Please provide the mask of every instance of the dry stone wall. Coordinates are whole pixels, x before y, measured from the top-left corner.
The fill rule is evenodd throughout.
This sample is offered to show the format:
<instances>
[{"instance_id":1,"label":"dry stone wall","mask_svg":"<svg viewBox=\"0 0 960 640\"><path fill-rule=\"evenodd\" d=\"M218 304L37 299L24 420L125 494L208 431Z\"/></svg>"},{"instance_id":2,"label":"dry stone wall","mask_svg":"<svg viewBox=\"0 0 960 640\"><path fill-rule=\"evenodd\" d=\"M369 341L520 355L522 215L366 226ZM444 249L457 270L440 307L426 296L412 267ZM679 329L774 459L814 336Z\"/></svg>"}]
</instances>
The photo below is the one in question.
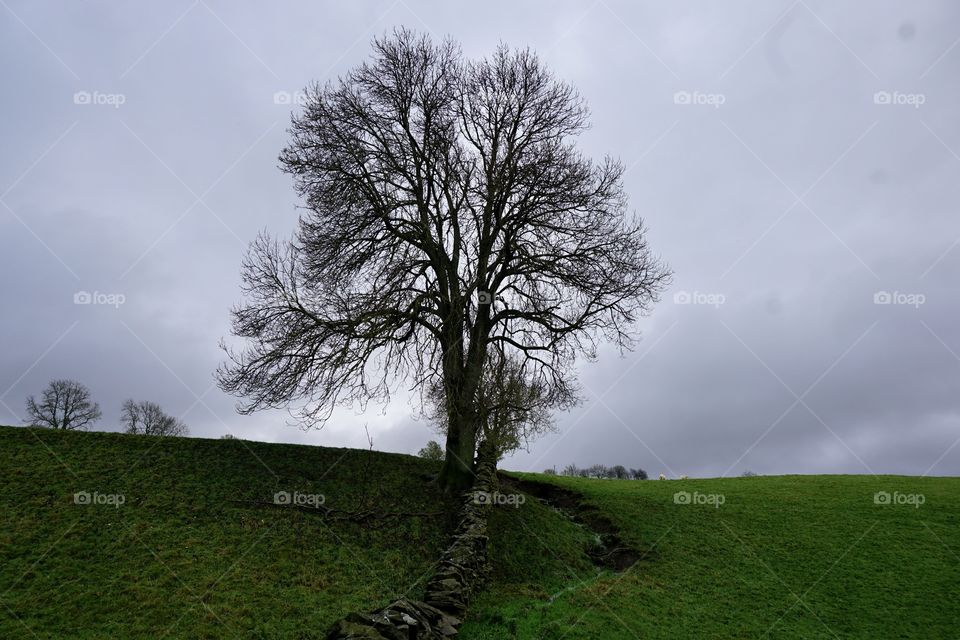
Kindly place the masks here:
<instances>
[{"instance_id":1,"label":"dry stone wall","mask_svg":"<svg viewBox=\"0 0 960 640\"><path fill-rule=\"evenodd\" d=\"M328 634L328 640L436 640L454 637L465 616L471 597L483 586L489 571L487 522L492 502L489 498L498 491L495 453L491 445L481 443L475 466L475 481L470 491L464 494L457 528L450 544L440 558L436 569L426 584L423 601L402 598L373 613L353 613L335 623Z\"/></svg>"}]
</instances>

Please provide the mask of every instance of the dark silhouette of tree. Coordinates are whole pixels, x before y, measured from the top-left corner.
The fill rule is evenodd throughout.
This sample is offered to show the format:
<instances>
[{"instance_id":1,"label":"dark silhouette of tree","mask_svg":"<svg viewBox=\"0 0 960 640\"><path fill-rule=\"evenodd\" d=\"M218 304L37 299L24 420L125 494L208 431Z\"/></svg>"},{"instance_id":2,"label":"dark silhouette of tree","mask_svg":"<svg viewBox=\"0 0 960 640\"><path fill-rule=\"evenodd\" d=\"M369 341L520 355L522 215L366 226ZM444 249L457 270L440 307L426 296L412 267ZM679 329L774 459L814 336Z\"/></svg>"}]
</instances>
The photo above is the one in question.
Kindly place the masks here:
<instances>
[{"instance_id":1,"label":"dark silhouette of tree","mask_svg":"<svg viewBox=\"0 0 960 640\"><path fill-rule=\"evenodd\" d=\"M187 425L180 420L165 413L158 404L148 401L136 402L132 400L128 400L123 403L121 414L121 424L124 428L126 433L133 434L164 436L186 436L189 432Z\"/></svg>"},{"instance_id":2,"label":"dark silhouette of tree","mask_svg":"<svg viewBox=\"0 0 960 640\"><path fill-rule=\"evenodd\" d=\"M550 408L564 408L573 403L573 396L565 390L561 393L553 392L545 382L529 375L525 365L525 359L506 356L498 346L483 375L477 393L477 405L482 436L493 443L498 460L508 453L516 450L543 434L555 429Z\"/></svg>"},{"instance_id":3,"label":"dark silhouette of tree","mask_svg":"<svg viewBox=\"0 0 960 640\"><path fill-rule=\"evenodd\" d=\"M573 362L578 355L593 359L600 340L628 349L634 337L633 320L650 309L668 278L668 271L648 249L642 222L629 214L622 182L624 166L610 157L596 163L583 156L573 142L588 125L588 109L574 89L553 77L533 52L500 47L489 59L465 60L457 45L402 30L373 42L374 57L331 84L310 87L303 112L292 118L291 140L279 159L306 205L293 241L281 243L264 235L254 242L243 266L245 301L233 310L233 334L248 340L217 372L222 389L243 397L240 412L298 404L307 424L322 424L336 405L388 400L396 382L442 386L447 417L446 456L440 479L446 490L458 491L469 485L481 426L480 386L494 348L522 361L526 383L555 399L574 397Z\"/></svg>"},{"instance_id":4,"label":"dark silhouette of tree","mask_svg":"<svg viewBox=\"0 0 960 640\"><path fill-rule=\"evenodd\" d=\"M38 401L33 396L29 396L26 402L27 416L32 426L69 430L86 429L102 416L98 403L92 401L89 389L77 381L62 379L58 379L50 382Z\"/></svg>"},{"instance_id":5,"label":"dark silhouette of tree","mask_svg":"<svg viewBox=\"0 0 960 640\"><path fill-rule=\"evenodd\" d=\"M647 472L642 469L630 469L630 477L635 480L645 480L649 478Z\"/></svg>"},{"instance_id":6,"label":"dark silhouette of tree","mask_svg":"<svg viewBox=\"0 0 960 640\"><path fill-rule=\"evenodd\" d=\"M612 478L619 479L628 479L630 476L628 470L624 466L620 465L615 465L609 469L610 474Z\"/></svg>"},{"instance_id":7,"label":"dark silhouette of tree","mask_svg":"<svg viewBox=\"0 0 960 640\"><path fill-rule=\"evenodd\" d=\"M481 437L492 444L497 459L528 444L539 436L556 428L550 408L565 408L572 403L572 397L558 395L542 384L530 379L525 370L523 359L508 357L498 349L487 356L489 360L477 391L476 405ZM425 402L427 407L426 416L437 425L440 432L446 435L448 427L448 415L446 407L446 391L438 381L430 385Z\"/></svg>"},{"instance_id":8,"label":"dark silhouette of tree","mask_svg":"<svg viewBox=\"0 0 960 640\"><path fill-rule=\"evenodd\" d=\"M420 449L417 455L422 458L435 461L443 461L445 456L443 448L436 441L430 440L427 445Z\"/></svg>"}]
</instances>

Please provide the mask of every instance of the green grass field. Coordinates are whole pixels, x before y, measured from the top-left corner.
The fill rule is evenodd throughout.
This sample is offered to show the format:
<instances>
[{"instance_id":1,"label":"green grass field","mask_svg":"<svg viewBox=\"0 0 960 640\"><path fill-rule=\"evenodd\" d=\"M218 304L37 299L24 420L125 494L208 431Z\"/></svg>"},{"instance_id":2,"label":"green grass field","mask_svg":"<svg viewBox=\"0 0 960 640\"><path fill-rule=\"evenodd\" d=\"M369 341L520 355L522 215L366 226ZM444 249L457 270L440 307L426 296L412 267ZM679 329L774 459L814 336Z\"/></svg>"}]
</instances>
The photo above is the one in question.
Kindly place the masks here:
<instances>
[{"instance_id":1,"label":"green grass field","mask_svg":"<svg viewBox=\"0 0 960 640\"><path fill-rule=\"evenodd\" d=\"M529 583L522 589L493 588L477 602L463 635L469 639L509 637L546 638L960 638L960 479L883 476L794 476L641 482L555 478L533 474L518 474L576 489L618 525L622 537L647 554L643 560L622 575L602 575L594 580L570 578L567 590L550 602ZM896 501L922 494L923 505L875 505L875 492L897 493ZM676 492L691 494L690 504L676 504Z\"/></svg>"},{"instance_id":2,"label":"green grass field","mask_svg":"<svg viewBox=\"0 0 960 640\"><path fill-rule=\"evenodd\" d=\"M454 522L441 514L451 509L430 480L438 465L408 456L363 451L228 440L166 439L107 433L69 433L0 426L0 638L322 638L330 623L349 611L374 609L400 594L416 596ZM740 479L671 481L598 481L517 474L573 488L617 526L621 536L645 556L624 574L596 569L586 553L594 535L533 498L520 507L497 506L490 522L493 575L486 591L477 598L461 634L465 638L958 638L960 629L960 479L851 476L767 477ZM331 514L269 506L278 491L322 497ZM923 495L923 505L873 503L877 491L903 496ZM676 504L673 494L687 491L691 504ZM89 493L91 504L76 504L74 494Z\"/></svg>"},{"instance_id":3,"label":"green grass field","mask_svg":"<svg viewBox=\"0 0 960 640\"><path fill-rule=\"evenodd\" d=\"M455 522L440 513L455 509L457 502L445 502L430 479L440 465L409 456L354 450L227 440L167 439L111 433L81 433L0 426L0 638L322 638L333 621L351 611L372 609L405 592L416 596ZM582 553L582 534L546 506L526 505L522 511L526 523L551 532L563 560L535 558L534 542L519 534L518 513L497 513L493 525L504 532L497 563L505 580L515 579L511 572L533 573L560 584L568 566L590 569ZM276 491L324 496L324 507L352 513L421 513L425 515L370 519L358 522L326 518L314 512L269 507L244 501L272 502ZM74 493L100 494L103 504L75 504ZM123 496L123 505L107 504L115 494Z\"/></svg>"}]
</instances>

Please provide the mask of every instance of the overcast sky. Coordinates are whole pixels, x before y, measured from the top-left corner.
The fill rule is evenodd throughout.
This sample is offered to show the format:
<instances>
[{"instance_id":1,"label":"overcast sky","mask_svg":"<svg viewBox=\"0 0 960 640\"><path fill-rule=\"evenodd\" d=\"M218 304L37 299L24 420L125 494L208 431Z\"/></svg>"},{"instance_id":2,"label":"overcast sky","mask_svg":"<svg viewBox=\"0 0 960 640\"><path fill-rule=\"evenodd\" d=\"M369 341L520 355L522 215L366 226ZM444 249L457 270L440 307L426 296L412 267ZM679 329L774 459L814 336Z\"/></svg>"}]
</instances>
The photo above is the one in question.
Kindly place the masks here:
<instances>
[{"instance_id":1,"label":"overcast sky","mask_svg":"<svg viewBox=\"0 0 960 640\"><path fill-rule=\"evenodd\" d=\"M538 470L555 465L621 464L670 475L713 476L743 473L887 473L953 475L960 473L960 119L960 5L954 2L581 2L299 2L249 7L223 1L40 3L0 0L0 55L2 70L0 181L0 423L21 424L25 399L57 376L87 383L105 412L98 429L115 430L124 398L152 399L185 420L195 436L218 437L228 431L246 439L366 447L365 423L377 449L413 453L434 435L404 400L362 415L342 410L322 431L301 431L280 411L242 417L213 381L231 305L239 301L239 261L260 229L287 237L298 215L291 181L276 168L296 94L307 82L335 78L368 56L370 38L400 25L459 40L468 56L486 56L500 42L535 49L558 76L575 85L591 105L593 127L580 141L586 153L621 157L632 207L647 221L651 246L675 269L674 283L652 315L638 323L643 339L633 353L606 352L580 369L586 400L580 408L557 416L558 431L504 462L506 468Z\"/></svg>"}]
</instances>

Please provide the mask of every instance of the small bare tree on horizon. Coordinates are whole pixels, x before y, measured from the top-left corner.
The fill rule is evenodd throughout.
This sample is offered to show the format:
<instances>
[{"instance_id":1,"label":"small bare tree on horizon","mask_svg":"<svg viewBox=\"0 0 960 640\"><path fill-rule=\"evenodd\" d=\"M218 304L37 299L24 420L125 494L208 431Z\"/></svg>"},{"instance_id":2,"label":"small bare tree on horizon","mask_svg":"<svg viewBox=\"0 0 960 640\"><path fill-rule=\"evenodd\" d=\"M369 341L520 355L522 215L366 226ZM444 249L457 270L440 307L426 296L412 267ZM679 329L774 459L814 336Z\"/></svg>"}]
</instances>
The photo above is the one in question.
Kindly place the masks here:
<instances>
[{"instance_id":1,"label":"small bare tree on horizon","mask_svg":"<svg viewBox=\"0 0 960 640\"><path fill-rule=\"evenodd\" d=\"M132 434L182 437L189 434L189 429L184 422L170 415L166 414L158 404L148 401L136 401L129 399L124 402L121 412L121 425L126 433Z\"/></svg>"},{"instance_id":2,"label":"small bare tree on horizon","mask_svg":"<svg viewBox=\"0 0 960 640\"><path fill-rule=\"evenodd\" d=\"M600 341L629 349L635 337L634 319L651 310L670 273L648 248L642 221L628 212L621 163L609 157L594 163L577 149L574 139L588 127L588 108L574 89L551 74L533 52L500 46L488 59L466 60L453 40L439 43L405 29L373 41L373 57L335 82L308 88L304 109L292 118L291 139L279 158L305 204L294 239L283 243L262 234L252 245L242 269L244 301L233 309L233 334L246 340L240 350L226 348L229 360L217 370L220 387L241 397L240 412L297 404L307 424L323 424L336 406L386 401L402 381L416 389L437 383L442 389L447 428L441 483L448 492L468 488L482 422L481 386L494 348L520 364L525 384L552 399L573 398L576 357L594 358Z\"/></svg>"},{"instance_id":3,"label":"small bare tree on horizon","mask_svg":"<svg viewBox=\"0 0 960 640\"><path fill-rule=\"evenodd\" d=\"M103 416L98 403L92 400L90 390L85 386L77 381L65 379L56 379L51 381L42 393L38 402L31 394L26 401L27 417L31 426L35 426L67 430L84 430Z\"/></svg>"}]
</instances>

